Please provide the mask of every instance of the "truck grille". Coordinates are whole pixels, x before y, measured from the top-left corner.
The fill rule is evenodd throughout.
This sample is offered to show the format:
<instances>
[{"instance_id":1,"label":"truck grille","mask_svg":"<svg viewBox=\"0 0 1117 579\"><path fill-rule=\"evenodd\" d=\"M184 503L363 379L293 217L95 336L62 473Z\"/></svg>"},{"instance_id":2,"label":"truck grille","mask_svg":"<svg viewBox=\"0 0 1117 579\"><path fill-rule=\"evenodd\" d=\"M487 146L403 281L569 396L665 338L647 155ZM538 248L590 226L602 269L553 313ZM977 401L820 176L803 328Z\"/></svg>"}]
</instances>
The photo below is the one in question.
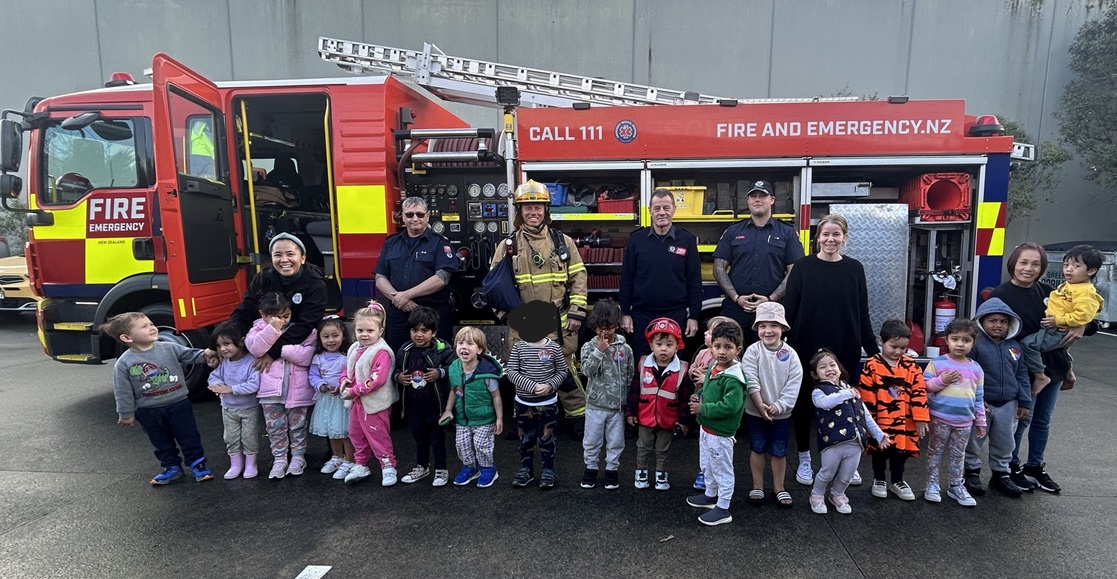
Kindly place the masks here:
<instances>
[{"instance_id":1,"label":"truck grille","mask_svg":"<svg viewBox=\"0 0 1117 579\"><path fill-rule=\"evenodd\" d=\"M14 285L22 283L24 280L22 276L16 275L4 275L0 277L0 285Z\"/></svg>"}]
</instances>

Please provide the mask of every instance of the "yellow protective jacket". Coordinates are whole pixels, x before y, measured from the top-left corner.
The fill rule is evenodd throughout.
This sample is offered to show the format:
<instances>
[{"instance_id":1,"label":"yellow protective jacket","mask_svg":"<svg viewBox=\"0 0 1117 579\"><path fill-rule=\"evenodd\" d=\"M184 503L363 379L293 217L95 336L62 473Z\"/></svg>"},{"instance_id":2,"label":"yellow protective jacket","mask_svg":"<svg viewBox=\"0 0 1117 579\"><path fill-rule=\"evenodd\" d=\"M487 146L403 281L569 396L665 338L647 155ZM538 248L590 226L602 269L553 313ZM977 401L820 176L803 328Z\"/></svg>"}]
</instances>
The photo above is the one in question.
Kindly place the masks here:
<instances>
[{"instance_id":1,"label":"yellow protective jacket","mask_svg":"<svg viewBox=\"0 0 1117 579\"><path fill-rule=\"evenodd\" d=\"M511 255L514 277L521 297L524 302L540 300L552 303L559 309L563 324L568 317L581 321L585 320L587 301L587 275L585 267L571 237L561 234L569 254L569 261L564 261L558 254L548 225L544 225L538 233L522 227L514 232L516 253ZM513 240L507 239L497 246L490 269L507 256ZM534 257L537 253L542 259L542 265L536 265ZM569 291L568 307L564 306ZM502 317L506 312L497 312Z\"/></svg>"}]
</instances>

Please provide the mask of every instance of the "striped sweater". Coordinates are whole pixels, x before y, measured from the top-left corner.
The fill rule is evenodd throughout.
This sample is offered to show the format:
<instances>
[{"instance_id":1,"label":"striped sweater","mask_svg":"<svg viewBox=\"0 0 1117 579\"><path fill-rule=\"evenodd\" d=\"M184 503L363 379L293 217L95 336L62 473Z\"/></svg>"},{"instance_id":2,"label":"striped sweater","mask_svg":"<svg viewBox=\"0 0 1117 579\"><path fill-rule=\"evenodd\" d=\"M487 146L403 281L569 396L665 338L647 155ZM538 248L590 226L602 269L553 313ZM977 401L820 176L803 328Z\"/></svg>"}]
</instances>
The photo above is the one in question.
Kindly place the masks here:
<instances>
[{"instance_id":1,"label":"striped sweater","mask_svg":"<svg viewBox=\"0 0 1117 579\"><path fill-rule=\"evenodd\" d=\"M506 374L516 389L516 401L529 406L540 406L557 402L557 389L562 385L569 373L569 368L560 346L554 341L548 338L539 343L531 343L521 340L514 345L505 368ZM551 386L551 391L538 396L534 391L537 384L546 384Z\"/></svg>"},{"instance_id":2,"label":"striped sweater","mask_svg":"<svg viewBox=\"0 0 1117 579\"><path fill-rule=\"evenodd\" d=\"M961 363L943 355L932 359L925 368L924 376L928 393L928 405L932 419L940 421L954 427L962 428L972 426L986 427L986 420L983 385L984 379L983 371L978 363L968 359ZM951 370L957 370L961 375L961 379L949 385L944 384L942 375Z\"/></svg>"}]
</instances>

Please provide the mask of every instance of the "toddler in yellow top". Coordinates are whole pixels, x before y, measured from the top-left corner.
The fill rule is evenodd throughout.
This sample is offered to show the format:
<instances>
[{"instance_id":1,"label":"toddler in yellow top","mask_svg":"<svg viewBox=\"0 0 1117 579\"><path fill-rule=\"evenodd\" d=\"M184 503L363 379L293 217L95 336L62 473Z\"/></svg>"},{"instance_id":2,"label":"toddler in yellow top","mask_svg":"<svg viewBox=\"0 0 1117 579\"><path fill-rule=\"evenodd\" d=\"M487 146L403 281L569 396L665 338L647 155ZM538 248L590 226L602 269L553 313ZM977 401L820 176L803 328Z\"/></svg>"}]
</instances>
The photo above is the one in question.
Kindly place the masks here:
<instances>
[{"instance_id":1,"label":"toddler in yellow top","mask_svg":"<svg viewBox=\"0 0 1117 579\"><path fill-rule=\"evenodd\" d=\"M1104 306L1104 299L1098 294L1092 282L1105 259L1100 251L1088 245L1077 245L1067 251L1063 258L1063 274L1066 281L1048 295L1046 315L1041 321L1042 328L1037 332L1021 340L1024 351L1024 360L1030 372L1037 375L1033 389L1038 392L1051 380L1045 376L1041 353L1060 348L1067 329L1085 325L1094 319Z\"/></svg>"}]
</instances>

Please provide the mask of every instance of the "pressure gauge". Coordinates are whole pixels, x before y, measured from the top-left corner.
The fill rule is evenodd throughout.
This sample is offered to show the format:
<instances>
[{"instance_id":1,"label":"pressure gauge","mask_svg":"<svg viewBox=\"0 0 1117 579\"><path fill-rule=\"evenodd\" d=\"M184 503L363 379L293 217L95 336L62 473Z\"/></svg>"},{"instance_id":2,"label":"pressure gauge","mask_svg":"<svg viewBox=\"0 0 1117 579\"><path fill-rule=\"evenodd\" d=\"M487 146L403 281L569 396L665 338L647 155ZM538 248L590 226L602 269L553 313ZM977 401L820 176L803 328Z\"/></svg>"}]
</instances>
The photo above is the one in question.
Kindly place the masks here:
<instances>
[{"instance_id":1,"label":"pressure gauge","mask_svg":"<svg viewBox=\"0 0 1117 579\"><path fill-rule=\"evenodd\" d=\"M436 194L441 196L445 196L446 194L446 187L440 185L437 189Z\"/></svg>"},{"instance_id":2,"label":"pressure gauge","mask_svg":"<svg viewBox=\"0 0 1117 579\"><path fill-rule=\"evenodd\" d=\"M458 194L458 187L455 185L449 185L446 190L446 194L451 197L456 197Z\"/></svg>"},{"instance_id":3,"label":"pressure gauge","mask_svg":"<svg viewBox=\"0 0 1117 579\"><path fill-rule=\"evenodd\" d=\"M433 231L438 234L442 234L445 229L444 223L440 221L437 221L431 225Z\"/></svg>"},{"instance_id":4,"label":"pressure gauge","mask_svg":"<svg viewBox=\"0 0 1117 579\"><path fill-rule=\"evenodd\" d=\"M507 198L510 193L510 189L507 183L500 183L497 188L497 192L499 196L503 198Z\"/></svg>"},{"instance_id":5,"label":"pressure gauge","mask_svg":"<svg viewBox=\"0 0 1117 579\"><path fill-rule=\"evenodd\" d=\"M489 198L493 197L496 193L496 186L492 183L486 183L483 188L483 192L484 196Z\"/></svg>"},{"instance_id":6,"label":"pressure gauge","mask_svg":"<svg viewBox=\"0 0 1117 579\"><path fill-rule=\"evenodd\" d=\"M499 227L498 223L494 221L491 221L487 223L487 228L488 232L492 233L496 233L497 232Z\"/></svg>"},{"instance_id":7,"label":"pressure gauge","mask_svg":"<svg viewBox=\"0 0 1117 579\"><path fill-rule=\"evenodd\" d=\"M475 232L479 234L484 233L486 229L485 223L481 221L477 221L479 222L475 222L474 227Z\"/></svg>"},{"instance_id":8,"label":"pressure gauge","mask_svg":"<svg viewBox=\"0 0 1117 579\"><path fill-rule=\"evenodd\" d=\"M474 198L478 197L481 193L481 185L474 183L469 184L467 189L467 193L469 197Z\"/></svg>"}]
</instances>

